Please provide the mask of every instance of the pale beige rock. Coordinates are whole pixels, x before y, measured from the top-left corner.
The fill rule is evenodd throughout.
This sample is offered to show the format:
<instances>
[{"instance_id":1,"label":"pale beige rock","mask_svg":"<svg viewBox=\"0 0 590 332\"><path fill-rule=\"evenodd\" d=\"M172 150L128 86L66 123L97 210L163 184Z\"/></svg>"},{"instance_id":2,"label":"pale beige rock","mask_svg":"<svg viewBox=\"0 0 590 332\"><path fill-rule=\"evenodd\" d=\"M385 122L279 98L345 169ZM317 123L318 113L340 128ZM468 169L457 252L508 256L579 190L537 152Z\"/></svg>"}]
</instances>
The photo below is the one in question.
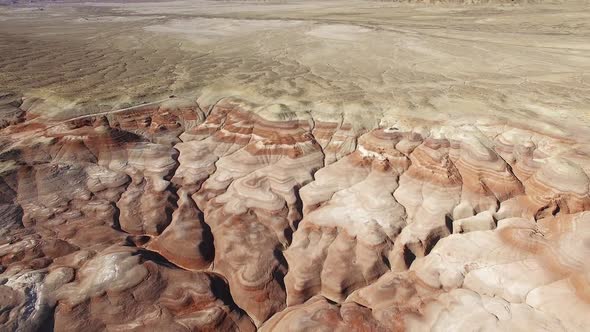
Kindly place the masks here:
<instances>
[{"instance_id":1,"label":"pale beige rock","mask_svg":"<svg viewBox=\"0 0 590 332\"><path fill-rule=\"evenodd\" d=\"M489 211L483 211L474 216L461 219L453 221L453 233L462 233L476 231L481 231L494 229L496 225L492 215Z\"/></svg>"},{"instance_id":2,"label":"pale beige rock","mask_svg":"<svg viewBox=\"0 0 590 332\"><path fill-rule=\"evenodd\" d=\"M388 256L392 248L394 240L405 224L405 213L403 207L391 196L397 187L397 173L387 161L372 157L368 157L363 163L372 163L370 171L365 178L347 187L346 181L340 185L342 189L336 191L327 202L311 212L302 220L291 245L285 253L290 270L285 280L289 305L301 303L306 300L313 294L320 294L335 301L341 301L352 291L369 283L388 270ZM343 159L326 168L336 169L347 159ZM333 186L329 184L327 190L332 191ZM362 174L366 172L360 167ZM323 184L317 184L321 189Z\"/></svg>"}]
</instances>

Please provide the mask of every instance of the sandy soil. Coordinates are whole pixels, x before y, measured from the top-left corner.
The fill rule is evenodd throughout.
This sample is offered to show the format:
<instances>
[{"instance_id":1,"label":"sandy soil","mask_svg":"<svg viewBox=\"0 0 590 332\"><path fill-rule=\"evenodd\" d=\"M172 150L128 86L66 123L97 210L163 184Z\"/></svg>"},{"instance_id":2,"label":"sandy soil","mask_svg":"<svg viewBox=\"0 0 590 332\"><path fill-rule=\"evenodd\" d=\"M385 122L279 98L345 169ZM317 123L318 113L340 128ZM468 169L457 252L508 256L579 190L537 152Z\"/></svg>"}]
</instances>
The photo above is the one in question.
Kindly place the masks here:
<instances>
[{"instance_id":1,"label":"sandy soil","mask_svg":"<svg viewBox=\"0 0 590 332\"><path fill-rule=\"evenodd\" d=\"M578 132L590 124L588 75L590 48L588 44L590 13L584 4L557 5L505 4L469 6L442 5L434 6L352 1L241 2L170 1L166 2L96 2L73 5L57 3L0 7L0 61L2 68L0 79L3 90L41 97L48 101L42 115L65 117L123 107L159 99L168 95L209 96L212 100L224 96L239 96L260 104L281 103L296 113L311 111L327 118L344 117L362 126L374 127L381 123L408 121L508 122L523 126L533 126L559 135L566 131Z\"/></svg>"}]
</instances>

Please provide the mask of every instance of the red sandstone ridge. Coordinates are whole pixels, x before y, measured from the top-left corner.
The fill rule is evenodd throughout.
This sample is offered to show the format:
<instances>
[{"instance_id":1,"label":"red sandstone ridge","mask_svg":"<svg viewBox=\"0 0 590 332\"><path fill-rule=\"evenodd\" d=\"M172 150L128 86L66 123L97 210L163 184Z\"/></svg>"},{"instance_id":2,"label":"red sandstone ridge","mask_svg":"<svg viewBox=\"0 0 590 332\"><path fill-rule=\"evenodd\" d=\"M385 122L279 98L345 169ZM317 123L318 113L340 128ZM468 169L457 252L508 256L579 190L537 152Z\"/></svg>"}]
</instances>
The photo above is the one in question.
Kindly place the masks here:
<instances>
[{"instance_id":1,"label":"red sandstone ridge","mask_svg":"<svg viewBox=\"0 0 590 332\"><path fill-rule=\"evenodd\" d=\"M60 331L214 331L273 331L334 330L339 331L524 330L580 331L590 324L590 248L590 202L589 157L576 142L546 136L524 129L487 126L358 129L350 124L320 121L311 116L267 116L275 111L229 98L203 108L192 100L174 100L48 124L27 116L27 99L3 103L0 124L0 225L0 324L3 330L37 330L50 327Z\"/></svg>"}]
</instances>

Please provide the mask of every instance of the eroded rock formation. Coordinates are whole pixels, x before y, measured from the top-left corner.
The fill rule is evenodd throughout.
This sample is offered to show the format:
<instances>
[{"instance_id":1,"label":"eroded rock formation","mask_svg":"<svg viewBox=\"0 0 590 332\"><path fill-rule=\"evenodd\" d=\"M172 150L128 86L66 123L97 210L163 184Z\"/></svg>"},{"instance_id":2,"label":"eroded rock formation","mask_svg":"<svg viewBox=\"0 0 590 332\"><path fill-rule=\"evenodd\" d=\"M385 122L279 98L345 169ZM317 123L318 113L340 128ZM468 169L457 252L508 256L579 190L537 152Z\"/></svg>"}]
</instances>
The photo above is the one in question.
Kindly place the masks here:
<instances>
[{"instance_id":1,"label":"eroded rock formation","mask_svg":"<svg viewBox=\"0 0 590 332\"><path fill-rule=\"evenodd\" d=\"M283 110L281 105L259 106L228 97L208 106L181 99L49 123L27 116L27 108L33 101L13 96L1 107L0 204L1 228L0 323L5 330L38 330L51 325L56 330L85 331L173 330L184 331L229 330L298 331L302 330L371 331L404 330L583 330L590 322L590 248L590 209L588 156L574 140L544 136L529 129L486 126L357 128L345 122L318 121L309 112L303 115Z\"/></svg>"}]
</instances>

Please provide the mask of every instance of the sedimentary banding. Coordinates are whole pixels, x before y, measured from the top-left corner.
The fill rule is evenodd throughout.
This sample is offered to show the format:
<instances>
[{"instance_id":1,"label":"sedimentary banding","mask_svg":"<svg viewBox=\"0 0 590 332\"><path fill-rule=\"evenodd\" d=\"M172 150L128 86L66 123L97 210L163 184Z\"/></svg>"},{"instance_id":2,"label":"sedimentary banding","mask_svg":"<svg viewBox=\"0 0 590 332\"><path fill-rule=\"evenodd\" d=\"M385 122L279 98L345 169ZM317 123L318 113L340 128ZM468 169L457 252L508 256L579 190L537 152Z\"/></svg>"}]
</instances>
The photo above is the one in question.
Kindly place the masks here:
<instances>
[{"instance_id":1,"label":"sedimentary banding","mask_svg":"<svg viewBox=\"0 0 590 332\"><path fill-rule=\"evenodd\" d=\"M5 329L37 328L51 317L57 330L252 330L277 331L311 329L350 330L429 330L441 327L492 329L524 329L528 321L555 330L578 330L590 323L589 249L590 181L586 172L589 156L568 153L563 147L577 144L518 128L480 128L476 126L416 128L356 128L343 121L318 121L308 112L299 115L278 105L261 107L230 97L203 108L192 100L172 98L166 102L48 124L26 117L26 100L19 100L2 113L0 205L2 216L0 255L2 274L0 323Z\"/></svg>"}]
</instances>

